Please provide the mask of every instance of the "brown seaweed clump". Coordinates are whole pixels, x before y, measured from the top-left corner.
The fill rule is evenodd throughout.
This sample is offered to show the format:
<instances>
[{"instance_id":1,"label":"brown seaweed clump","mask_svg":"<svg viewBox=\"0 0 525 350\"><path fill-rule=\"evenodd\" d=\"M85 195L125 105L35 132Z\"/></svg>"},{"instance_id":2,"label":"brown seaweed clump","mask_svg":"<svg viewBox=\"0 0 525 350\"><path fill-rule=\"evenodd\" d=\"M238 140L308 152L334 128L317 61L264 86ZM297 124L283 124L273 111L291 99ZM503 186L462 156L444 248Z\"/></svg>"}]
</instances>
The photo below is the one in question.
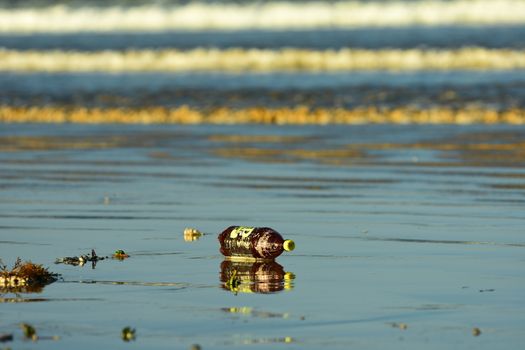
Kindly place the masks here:
<instances>
[{"instance_id":1,"label":"brown seaweed clump","mask_svg":"<svg viewBox=\"0 0 525 350\"><path fill-rule=\"evenodd\" d=\"M19 257L12 268L10 270L0 259L0 291L7 292L39 292L46 285L54 282L58 279L59 275L50 272L41 265L32 263L31 261L22 262L22 261Z\"/></svg>"},{"instance_id":2,"label":"brown seaweed clump","mask_svg":"<svg viewBox=\"0 0 525 350\"><path fill-rule=\"evenodd\" d=\"M91 255L87 254L81 255L80 256L66 257L56 259L55 264L60 264L60 263L77 266L84 266L87 262L91 262L92 264L92 268L94 269L96 265L97 262L103 260L107 259L109 257L102 257L97 255L94 249L91 250ZM125 254L123 250L122 252Z\"/></svg>"}]
</instances>

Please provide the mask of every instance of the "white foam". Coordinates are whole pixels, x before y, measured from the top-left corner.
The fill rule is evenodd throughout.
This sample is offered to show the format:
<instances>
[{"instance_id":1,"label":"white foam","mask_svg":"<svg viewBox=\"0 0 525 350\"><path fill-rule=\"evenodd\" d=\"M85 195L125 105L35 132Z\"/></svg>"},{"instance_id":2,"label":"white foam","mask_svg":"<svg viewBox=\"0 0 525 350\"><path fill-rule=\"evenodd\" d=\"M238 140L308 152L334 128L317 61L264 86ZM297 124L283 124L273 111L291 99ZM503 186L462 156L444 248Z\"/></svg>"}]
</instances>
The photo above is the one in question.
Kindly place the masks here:
<instances>
[{"instance_id":1,"label":"white foam","mask_svg":"<svg viewBox=\"0 0 525 350\"><path fill-rule=\"evenodd\" d=\"M274 2L241 4L227 3L201 3L195 2L183 5L167 7L156 5L133 7L113 7L101 8L56 6L41 8L0 9L0 32L70 32L91 31L95 32L118 31L210 30L273 29L351 28L357 27L428 25L462 24L471 25L496 24L525 24L525 0L420 0L411 2L398 1L382 2L367 1L313 2Z\"/></svg>"},{"instance_id":2,"label":"white foam","mask_svg":"<svg viewBox=\"0 0 525 350\"><path fill-rule=\"evenodd\" d=\"M197 49L185 51L177 50L142 50L89 52L0 50L0 70L9 71L78 72L90 71L111 72L137 72L160 71L173 72L196 71L249 71L258 72L281 71L339 71L384 70L400 71L413 70L494 70L525 69L525 50L493 49L471 47L454 50L424 50L420 49L400 50L393 49L377 50L346 49L321 51L296 49L266 50L254 49Z\"/></svg>"}]
</instances>

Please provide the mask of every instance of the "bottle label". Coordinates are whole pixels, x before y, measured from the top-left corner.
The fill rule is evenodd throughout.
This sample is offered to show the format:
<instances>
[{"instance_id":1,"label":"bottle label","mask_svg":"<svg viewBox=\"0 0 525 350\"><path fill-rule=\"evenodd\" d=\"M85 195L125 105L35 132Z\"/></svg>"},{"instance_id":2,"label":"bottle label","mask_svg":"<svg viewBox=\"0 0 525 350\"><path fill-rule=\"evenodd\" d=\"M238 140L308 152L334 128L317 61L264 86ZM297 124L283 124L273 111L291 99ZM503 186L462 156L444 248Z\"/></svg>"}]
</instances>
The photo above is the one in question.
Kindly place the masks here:
<instances>
[{"instance_id":1,"label":"bottle label","mask_svg":"<svg viewBox=\"0 0 525 350\"><path fill-rule=\"evenodd\" d=\"M230 238L234 239L240 236L242 239L249 237L252 232L254 231L255 227L247 227L239 226L231 231L230 234Z\"/></svg>"}]
</instances>

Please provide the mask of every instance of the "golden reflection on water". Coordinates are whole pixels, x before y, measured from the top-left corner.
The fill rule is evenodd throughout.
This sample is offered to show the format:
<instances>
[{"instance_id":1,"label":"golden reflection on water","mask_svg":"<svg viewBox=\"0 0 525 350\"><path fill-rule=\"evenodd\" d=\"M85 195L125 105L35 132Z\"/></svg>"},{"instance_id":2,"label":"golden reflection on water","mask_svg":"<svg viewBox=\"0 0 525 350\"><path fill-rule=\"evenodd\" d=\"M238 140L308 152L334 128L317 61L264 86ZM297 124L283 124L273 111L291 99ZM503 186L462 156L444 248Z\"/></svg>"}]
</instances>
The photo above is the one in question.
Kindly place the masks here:
<instances>
[{"instance_id":1,"label":"golden reflection on water","mask_svg":"<svg viewBox=\"0 0 525 350\"><path fill-rule=\"evenodd\" d=\"M343 145L338 148L323 149L311 147L301 147L302 145L291 147L276 147L271 144L266 145L256 143L240 142L227 143L221 147L214 148L213 153L219 156L229 158L238 158L258 162L290 162L313 161L324 164L337 165L342 165L382 163L387 154L384 152L410 150L435 151L439 152L434 160L415 159L403 161L419 167L433 166L450 167L460 164L464 166L481 166L494 165L510 167L520 167L525 163L525 143L521 134L494 132L487 132L475 135L467 134L461 134L451 138L438 139L430 142L396 143L356 143ZM388 164L399 165L402 161L393 161Z\"/></svg>"},{"instance_id":2,"label":"golden reflection on water","mask_svg":"<svg viewBox=\"0 0 525 350\"><path fill-rule=\"evenodd\" d=\"M419 167L449 167L458 165L467 166L494 166L517 167L525 165L525 144L522 133L509 131L501 132L463 133L449 137L443 137L429 142L403 142L355 143L326 147L321 136L314 137L264 134L254 135L224 134L212 134L205 138L213 144L203 151L221 158L233 158L265 163L286 163L309 162L339 166L346 166L358 164L370 164L397 165L408 164ZM162 143L185 140L190 137L184 134L165 132L149 132L136 135L103 135L74 137L68 136L0 136L0 151L6 152L43 150L92 149L106 149L126 147L153 148ZM437 151L432 158L419 158L400 160L384 161L392 151L398 153L408 150ZM179 161L185 157L176 157L165 151L152 151L149 155L152 160ZM199 142L191 139L186 145L190 147L191 142Z\"/></svg>"},{"instance_id":3,"label":"golden reflection on water","mask_svg":"<svg viewBox=\"0 0 525 350\"><path fill-rule=\"evenodd\" d=\"M414 143L407 144L399 143L387 143L367 144L353 145L348 147L360 149L375 150L399 150L406 149L433 150L442 152L439 156L440 159L455 159L462 162L463 165L468 165L472 166L493 163L508 166L521 166L525 160L525 142L518 138L509 140L505 140L506 135L497 133L487 140L474 140L461 136L456 139L450 140L438 140L434 142ZM490 136L491 133L486 133L483 138ZM423 166L427 164L423 162L417 165ZM451 164L443 161L441 165ZM491 140L493 142L486 142Z\"/></svg>"},{"instance_id":4,"label":"golden reflection on water","mask_svg":"<svg viewBox=\"0 0 525 350\"><path fill-rule=\"evenodd\" d=\"M107 137L103 139L97 138L79 138L63 137L41 136L0 136L0 151L24 151L47 150L80 149L100 149L115 148L121 144L122 139L117 137Z\"/></svg>"},{"instance_id":5,"label":"golden reflection on water","mask_svg":"<svg viewBox=\"0 0 525 350\"><path fill-rule=\"evenodd\" d=\"M280 143L278 144L287 143L297 143L308 140L306 137L299 136L277 135L240 135L236 134L226 135L221 135L217 134L215 135L211 135L208 140L216 142L239 143Z\"/></svg>"},{"instance_id":6,"label":"golden reflection on water","mask_svg":"<svg viewBox=\"0 0 525 350\"><path fill-rule=\"evenodd\" d=\"M339 160L349 161L353 159L361 159L369 157L362 150L342 149L290 149L284 148L274 149L250 147L226 147L213 149L213 153L221 157L246 159L259 162L295 162L309 160L313 160L325 163L332 163Z\"/></svg>"}]
</instances>

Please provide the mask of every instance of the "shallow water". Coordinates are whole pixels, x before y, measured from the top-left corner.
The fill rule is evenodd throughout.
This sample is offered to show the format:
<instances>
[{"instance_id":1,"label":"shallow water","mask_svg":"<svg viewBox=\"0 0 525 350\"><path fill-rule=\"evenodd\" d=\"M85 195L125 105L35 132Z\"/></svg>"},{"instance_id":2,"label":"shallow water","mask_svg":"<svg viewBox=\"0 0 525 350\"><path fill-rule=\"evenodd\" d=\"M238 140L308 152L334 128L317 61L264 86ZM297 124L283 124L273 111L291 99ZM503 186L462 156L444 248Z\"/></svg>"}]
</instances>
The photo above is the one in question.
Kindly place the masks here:
<instances>
[{"instance_id":1,"label":"shallow water","mask_svg":"<svg viewBox=\"0 0 525 350\"><path fill-rule=\"evenodd\" d=\"M279 107L305 106L309 108L330 107L353 108L367 106L383 107L387 108L409 106L416 108L426 108L440 106L457 108L461 110L470 105L497 110L516 107L523 109L525 105L525 70L477 72L460 71L452 72L401 72L305 73L285 73L281 72L257 74L211 73L126 73L119 74L87 73L48 74L44 73L0 73L0 84L4 87L0 95L0 104L15 106L61 106L137 108L154 106L169 107L188 106L200 109L223 107L242 108L257 106L268 108Z\"/></svg>"},{"instance_id":2,"label":"shallow water","mask_svg":"<svg viewBox=\"0 0 525 350\"><path fill-rule=\"evenodd\" d=\"M242 0L230 1L143 0L79 1L24 1L0 0L0 45L5 61L0 69L0 119L14 121L157 122L172 109L208 117L218 110L228 118L174 119L179 121L238 123L251 113L260 121L322 122L326 119L304 118L305 110L354 113L364 125L153 125L18 124L0 123L0 258L10 267L18 257L40 263L62 278L36 292L0 290L0 334L14 334L14 341L0 344L14 349L86 349L99 348L188 349L195 343L206 349L349 349L522 348L524 343L525 181L525 70L521 66L525 27L519 1L370 1L340 2L353 10L338 10L332 2L297 0L283 2ZM277 53L293 48L324 53L329 59L342 49L366 49L386 64L343 68L326 72L315 63L229 71L217 63L199 72L199 65L171 68L165 66L136 68L137 52L158 62L165 52L201 50L200 56L185 56L188 62L237 48L240 54L228 61L244 61L255 48ZM274 264L231 264L219 254L217 233L234 224L272 227L298 244L295 251L281 255ZM90 253L93 248L103 257L123 248L131 257L122 261L110 259L82 266L54 264L56 258ZM444 53L465 50L477 51L492 65L432 66ZM400 123L421 122L496 123L491 125L365 125L383 120ZM40 338L36 343L24 339L19 323L33 324ZM191 226L206 233L198 241L186 242L182 231ZM408 66L387 65L385 50L395 50ZM123 327L136 328L136 340L126 343L120 338ZM523 125L497 125L503 119ZM235 272L239 285L227 284ZM426 64L410 55L425 54ZM498 120L498 112L512 117ZM53 74L45 62L56 65ZM127 64L113 65L125 57ZM273 113L282 118L262 118ZM427 114L439 118L417 118Z\"/></svg>"},{"instance_id":3,"label":"shallow water","mask_svg":"<svg viewBox=\"0 0 525 350\"><path fill-rule=\"evenodd\" d=\"M401 349L466 348L521 348L525 323L524 290L525 163L524 152L525 128L521 126L404 126L382 125L356 126L250 126L16 125L3 124L0 130L0 257L9 266L19 257L43 264L63 277L38 293L0 293L0 333L15 333L11 348L86 349L98 346L117 348L186 348L199 343L203 349L250 348L397 348ZM279 266L236 266L243 274L241 288L233 292L224 285L216 235L231 224L270 226L297 242L297 249L276 259ZM55 258L88 253L93 248L102 256L121 248L132 256L127 260L103 260L95 266L54 265ZM30 322L41 336L60 336L60 340L24 341L18 323ZM185 227L195 227L206 233L199 241L185 242L182 233ZM119 332L127 325L137 329L137 340L124 344ZM285 279L281 271L292 272L296 279ZM471 335L474 326L482 330L479 336Z\"/></svg>"}]
</instances>

